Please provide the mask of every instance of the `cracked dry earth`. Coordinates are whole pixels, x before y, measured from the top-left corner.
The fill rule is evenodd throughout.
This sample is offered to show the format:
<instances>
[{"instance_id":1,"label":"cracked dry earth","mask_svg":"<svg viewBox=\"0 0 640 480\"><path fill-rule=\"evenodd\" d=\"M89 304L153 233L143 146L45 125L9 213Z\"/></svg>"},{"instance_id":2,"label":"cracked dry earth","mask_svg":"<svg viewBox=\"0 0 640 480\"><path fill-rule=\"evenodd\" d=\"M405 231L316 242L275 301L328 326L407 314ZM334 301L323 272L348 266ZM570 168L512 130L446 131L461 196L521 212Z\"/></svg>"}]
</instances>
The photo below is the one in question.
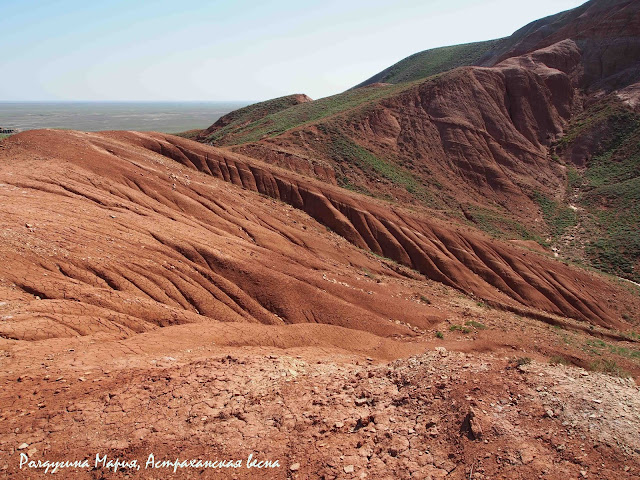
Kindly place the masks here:
<instances>
[{"instance_id":1,"label":"cracked dry earth","mask_svg":"<svg viewBox=\"0 0 640 480\"><path fill-rule=\"evenodd\" d=\"M64 459L108 454L109 458L136 459L143 464L141 471L65 470L56 474L64 478L241 478L502 479L636 479L640 474L640 392L633 379L623 379L569 367L533 362L522 366L490 354L452 352L443 347L388 364L340 353L304 350L271 354L263 348L244 348L226 352L185 351L183 355L139 358L128 365L75 359L66 370L49 369L44 379L37 377L35 371L17 378L5 377L0 402L8 406L12 385L19 384L20 396L2 412L2 475L11 478L37 478L43 471L19 471L14 457L21 452L35 458ZM245 459L249 456L279 461L280 468L253 470L143 469L150 452L158 459L224 458Z\"/></svg>"}]
</instances>

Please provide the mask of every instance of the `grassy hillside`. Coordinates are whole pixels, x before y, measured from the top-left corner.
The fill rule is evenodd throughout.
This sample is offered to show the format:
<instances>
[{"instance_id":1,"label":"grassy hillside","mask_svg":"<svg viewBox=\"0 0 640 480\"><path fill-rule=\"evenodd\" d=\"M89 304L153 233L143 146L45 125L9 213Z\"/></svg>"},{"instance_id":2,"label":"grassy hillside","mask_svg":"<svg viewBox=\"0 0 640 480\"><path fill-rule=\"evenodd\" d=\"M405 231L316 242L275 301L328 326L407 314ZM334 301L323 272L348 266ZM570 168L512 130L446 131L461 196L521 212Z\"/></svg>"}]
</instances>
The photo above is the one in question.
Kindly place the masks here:
<instances>
[{"instance_id":1,"label":"grassy hillside","mask_svg":"<svg viewBox=\"0 0 640 480\"><path fill-rule=\"evenodd\" d=\"M395 84L386 86L374 86L367 88L357 88L332 96L309 102L302 103L291 100L296 96L283 97L248 106L230 113L221 119L201 135L200 140L216 145L233 145L258 141L262 138L276 136L290 129L317 121L383 98L392 96L427 78L460 66L471 65L475 63L495 46L499 39L427 50L411 56L359 85L358 87L367 86L378 82Z\"/></svg>"},{"instance_id":2,"label":"grassy hillside","mask_svg":"<svg viewBox=\"0 0 640 480\"><path fill-rule=\"evenodd\" d=\"M558 144L558 152L566 157L582 145L589 145L593 153L583 167L570 166L568 174L568 194L577 206L579 223L573 239L569 239L570 247L583 249L587 261L596 268L640 282L640 115L628 109L612 96L590 107L573 120L565 136Z\"/></svg>"},{"instance_id":3,"label":"grassy hillside","mask_svg":"<svg viewBox=\"0 0 640 480\"><path fill-rule=\"evenodd\" d=\"M241 129L245 126L258 121L265 117L270 115L297 105L312 101L308 96L300 94L294 94L273 99L253 104L231 112L221 118L209 128L203 132L201 136L203 140L215 143L217 139L222 138Z\"/></svg>"},{"instance_id":4,"label":"grassy hillside","mask_svg":"<svg viewBox=\"0 0 640 480\"><path fill-rule=\"evenodd\" d=\"M204 130L198 129L193 129L186 131L182 132L174 133L174 135L189 139L196 140L203 131Z\"/></svg>"},{"instance_id":5,"label":"grassy hillside","mask_svg":"<svg viewBox=\"0 0 640 480\"><path fill-rule=\"evenodd\" d=\"M266 137L271 137L281 134L290 129L318 121L337 114L344 113L350 110L364 105L396 94L410 87L414 84L404 84L399 86L373 87L353 90L307 103L301 103L264 116L255 121L243 125L235 122L206 136L206 141L215 145L235 145L243 143L254 142Z\"/></svg>"},{"instance_id":6,"label":"grassy hillside","mask_svg":"<svg viewBox=\"0 0 640 480\"><path fill-rule=\"evenodd\" d=\"M406 58L368 79L355 87L356 88L380 82L395 84L417 80L450 70L462 66L475 65L485 55L495 47L500 40L485 41L437 48L423 51L412 55Z\"/></svg>"}]
</instances>

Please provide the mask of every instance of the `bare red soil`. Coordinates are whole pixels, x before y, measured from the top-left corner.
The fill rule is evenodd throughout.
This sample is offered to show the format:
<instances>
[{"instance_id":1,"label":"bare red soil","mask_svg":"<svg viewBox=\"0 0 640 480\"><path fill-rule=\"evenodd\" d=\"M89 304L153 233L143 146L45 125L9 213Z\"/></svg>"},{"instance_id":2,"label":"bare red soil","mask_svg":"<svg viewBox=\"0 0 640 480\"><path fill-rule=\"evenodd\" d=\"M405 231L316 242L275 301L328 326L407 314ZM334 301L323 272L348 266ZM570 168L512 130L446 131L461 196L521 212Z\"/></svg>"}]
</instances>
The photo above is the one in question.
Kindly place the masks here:
<instances>
[{"instance_id":1,"label":"bare red soil","mask_svg":"<svg viewBox=\"0 0 640 480\"><path fill-rule=\"evenodd\" d=\"M131 132L29 131L0 141L0 477L37 478L49 476L36 462L88 460L87 466L60 469L61 478L465 479L635 479L640 477L639 330L640 290L632 283L564 263L532 241L499 241L449 218L445 205L474 219L473 207L501 212L537 232L542 219L535 192L559 199L567 188L565 166L550 156L550 146L562 136L568 121L589 102L620 87L619 98L634 109L638 102L638 1L597 0L571 11L532 23L501 44L482 67L465 67L401 88L377 84L368 93L381 96L313 122L317 112L305 104L301 125L251 143L221 149L171 135ZM199 136L225 131L240 140L247 125L311 100L295 94L233 112ZM239 460L238 468L146 468L150 453L156 461ZM336 146L370 157L369 172L336 154ZM441 193L440 202L418 201L413 187ZM271 468L247 468L247 457L279 462ZM372 195L366 196L337 187L345 178ZM128 462L123 466L95 465L96 455Z\"/></svg>"},{"instance_id":2,"label":"bare red soil","mask_svg":"<svg viewBox=\"0 0 640 480\"><path fill-rule=\"evenodd\" d=\"M24 303L28 316L15 315L2 323L2 335L15 339L37 339L109 331L126 335L159 326L193 322L202 319L270 324L317 323L337 325L385 335L404 330L389 325L388 316L401 312L399 321L428 325L423 310L401 308L378 284L366 288L359 282L327 284L321 273L336 268L328 262L344 262L376 272L381 267L362 250L368 250L416 270L431 279L515 312L529 309L572 317L602 326L625 328L619 301L624 297L626 305L636 305L638 300L604 278L535 253L490 240L467 229L457 229L400 209L390 209L369 199L248 159L180 138L157 134L117 133L94 134L48 131L18 134L4 144L2 174L5 215L4 241L12 247L3 253L3 286ZM64 319L50 317L58 308L65 312ZM326 226L339 235L319 234ZM108 313L110 321L97 320Z\"/></svg>"},{"instance_id":3,"label":"bare red soil","mask_svg":"<svg viewBox=\"0 0 640 480\"><path fill-rule=\"evenodd\" d=\"M572 365L592 368L593 355L584 349L592 337L632 353L637 346L620 332L631 327L621 313L638 309L639 298L628 286L512 244L493 241L476 232L395 207L232 153L163 134L32 131L14 136L0 144L1 247L0 252L1 413L0 469L11 478L38 478L44 470L19 468L21 453L33 460L95 460L96 453L141 462L143 470L65 469L62 478L115 478L126 475L143 478L200 477L201 469L144 470L150 452L160 459L244 459L252 453L261 459L278 459L280 467L270 470L207 471L211 478L560 478L585 474L595 478L633 478L640 470L637 454L637 386L630 380L544 364L558 354ZM619 356L617 365L637 378L640 371L627 357Z\"/></svg>"}]
</instances>

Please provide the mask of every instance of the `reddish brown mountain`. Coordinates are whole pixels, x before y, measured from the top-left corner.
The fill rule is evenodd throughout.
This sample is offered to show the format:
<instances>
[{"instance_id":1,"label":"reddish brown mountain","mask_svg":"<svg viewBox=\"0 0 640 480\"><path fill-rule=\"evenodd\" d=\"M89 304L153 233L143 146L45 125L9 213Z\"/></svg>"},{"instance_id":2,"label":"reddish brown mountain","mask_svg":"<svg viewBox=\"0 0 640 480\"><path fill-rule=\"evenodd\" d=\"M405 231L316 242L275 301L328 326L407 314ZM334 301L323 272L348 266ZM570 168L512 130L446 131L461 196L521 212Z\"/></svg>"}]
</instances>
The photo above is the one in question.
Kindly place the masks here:
<instances>
[{"instance_id":1,"label":"reddish brown mountain","mask_svg":"<svg viewBox=\"0 0 640 480\"><path fill-rule=\"evenodd\" d=\"M637 479L640 472L640 405L636 380L640 379L640 289L619 276L640 280L640 103L638 77L638 2L600 0L533 23L508 38L419 54L387 70L373 84L314 102L302 94L284 97L232 112L205 131L188 133L209 145L160 133L29 130L0 142L0 478L32 478L49 475L20 463L90 458L91 466L58 470L64 478L108 478L137 473L93 466L96 453L145 465L152 453L157 461L241 459L239 469L145 468L144 477L287 479L385 478L402 479L576 478ZM279 461L275 469L246 468L248 456ZM569 257L617 275L612 276L564 261Z\"/></svg>"},{"instance_id":2,"label":"reddish brown mountain","mask_svg":"<svg viewBox=\"0 0 640 480\"><path fill-rule=\"evenodd\" d=\"M430 77L391 85L378 83L330 97L287 108L225 132L219 131L203 139L207 142L347 188L414 207L427 206L437 215L472 223L490 233L508 239L535 239L574 258L615 273L638 281L640 273L632 266L638 257L634 250L612 245L610 254L589 252L589 237L612 234L604 232L581 234L573 248L565 248L569 239L562 236L582 220L575 215L566 176L575 166L559 155L569 142L564 133L575 129L574 122L598 123L597 119L581 113L608 94L612 101L619 97L628 111L638 105L638 83L640 72L640 2L593 0L576 9L536 21L497 43L474 66L462 67ZM595 175L584 158L597 157L609 147L593 141L589 146L572 145L571 150L583 152L578 164L586 178ZM603 262L601 256L621 255L621 263ZM601 214L585 203L582 210L591 218ZM632 230L640 223L634 217L623 222ZM608 176L605 182L614 183L623 177ZM624 127L625 131L636 128L633 120Z\"/></svg>"}]
</instances>

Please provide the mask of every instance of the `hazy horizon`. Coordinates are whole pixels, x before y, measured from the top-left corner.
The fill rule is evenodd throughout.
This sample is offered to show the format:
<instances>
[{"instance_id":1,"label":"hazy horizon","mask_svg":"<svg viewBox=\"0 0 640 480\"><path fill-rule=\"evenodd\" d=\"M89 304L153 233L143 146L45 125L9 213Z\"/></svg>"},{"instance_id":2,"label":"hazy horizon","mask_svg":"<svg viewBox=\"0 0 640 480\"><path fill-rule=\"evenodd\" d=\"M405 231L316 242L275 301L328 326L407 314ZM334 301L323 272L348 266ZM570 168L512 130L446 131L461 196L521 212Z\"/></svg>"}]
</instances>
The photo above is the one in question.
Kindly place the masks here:
<instances>
[{"instance_id":1,"label":"hazy horizon","mask_svg":"<svg viewBox=\"0 0 640 480\"><path fill-rule=\"evenodd\" d=\"M19 103L90 103L120 103L124 104L129 103L134 103L138 104L145 103L164 103L171 104L200 103L206 104L227 103L244 103L248 104L258 102L261 100L237 100L233 99L227 100L91 100L77 99L46 100L34 99L32 100L0 100L0 104Z\"/></svg>"},{"instance_id":2,"label":"hazy horizon","mask_svg":"<svg viewBox=\"0 0 640 480\"><path fill-rule=\"evenodd\" d=\"M202 129L208 127L226 113L246 105L251 102L215 101L145 101L139 102L129 101L0 101L0 127L15 129L20 131L47 128L66 129L88 131L118 130L157 131L167 133L176 133L194 129Z\"/></svg>"},{"instance_id":3,"label":"hazy horizon","mask_svg":"<svg viewBox=\"0 0 640 480\"><path fill-rule=\"evenodd\" d=\"M26 0L22 2L0 0L0 41L4 49L0 69L5 73L0 90L0 102L156 102L242 101L247 98L259 101L294 93L304 93L315 99L342 92L407 56L425 49L504 37L533 20L583 4L583 0L546 0L518 3L507 0L405 0L391 4L383 0L325 1L296 2L283 0L262 4L238 1L218 1L185 6L168 0L130 2L123 0L100 2Z\"/></svg>"}]
</instances>

